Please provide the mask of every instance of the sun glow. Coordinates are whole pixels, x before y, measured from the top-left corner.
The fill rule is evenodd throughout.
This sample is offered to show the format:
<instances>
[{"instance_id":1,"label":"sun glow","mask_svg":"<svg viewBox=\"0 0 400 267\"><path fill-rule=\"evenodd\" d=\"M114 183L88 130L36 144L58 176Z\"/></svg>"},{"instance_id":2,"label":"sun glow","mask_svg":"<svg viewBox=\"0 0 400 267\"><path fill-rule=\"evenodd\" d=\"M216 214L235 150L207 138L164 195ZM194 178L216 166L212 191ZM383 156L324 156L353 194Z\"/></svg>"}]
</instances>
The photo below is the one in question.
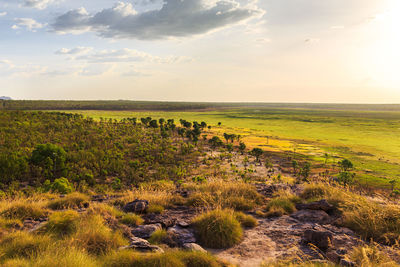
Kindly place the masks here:
<instances>
[{"instance_id":1,"label":"sun glow","mask_svg":"<svg viewBox=\"0 0 400 267\"><path fill-rule=\"evenodd\" d=\"M365 58L364 67L369 75L372 85L385 88L395 89L397 93L400 88L400 0L393 0L389 2L388 7L384 13L378 14L371 18L368 24L369 40L370 44L364 56Z\"/></svg>"}]
</instances>

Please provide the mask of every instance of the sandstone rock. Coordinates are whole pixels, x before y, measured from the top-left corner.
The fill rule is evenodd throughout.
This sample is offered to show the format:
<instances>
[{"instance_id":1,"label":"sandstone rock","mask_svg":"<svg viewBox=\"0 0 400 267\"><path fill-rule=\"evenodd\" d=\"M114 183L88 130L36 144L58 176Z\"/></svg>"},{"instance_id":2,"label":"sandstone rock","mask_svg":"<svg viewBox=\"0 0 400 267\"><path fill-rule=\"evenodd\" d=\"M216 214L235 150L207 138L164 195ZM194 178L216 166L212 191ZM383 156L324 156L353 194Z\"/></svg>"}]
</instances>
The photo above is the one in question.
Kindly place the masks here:
<instances>
[{"instance_id":1,"label":"sandstone rock","mask_svg":"<svg viewBox=\"0 0 400 267\"><path fill-rule=\"evenodd\" d=\"M120 249L135 249L136 251L143 252L156 252L163 253L164 251L160 247L152 245L146 240L141 238L135 237L133 237L129 246L123 247Z\"/></svg>"},{"instance_id":2,"label":"sandstone rock","mask_svg":"<svg viewBox=\"0 0 400 267\"><path fill-rule=\"evenodd\" d=\"M184 245L183 243L183 248L186 250L196 252L200 252L204 253L208 252L199 245L195 243L185 243Z\"/></svg>"},{"instance_id":3,"label":"sandstone rock","mask_svg":"<svg viewBox=\"0 0 400 267\"><path fill-rule=\"evenodd\" d=\"M167 231L169 239L172 241L171 244L167 244L173 247L177 246L181 247L186 243L195 243L196 239L192 230L190 229L183 228L179 226L170 227Z\"/></svg>"},{"instance_id":4,"label":"sandstone rock","mask_svg":"<svg viewBox=\"0 0 400 267\"><path fill-rule=\"evenodd\" d=\"M314 245L324 251L328 249L332 245L333 237L332 233L331 233L327 231L318 231L309 229L311 230L305 230L303 237L303 241L307 243L310 243Z\"/></svg>"},{"instance_id":5,"label":"sandstone rock","mask_svg":"<svg viewBox=\"0 0 400 267\"><path fill-rule=\"evenodd\" d=\"M147 200L138 200L138 199L128 203L123 207L123 211L126 212L140 213L144 213L147 210L149 203Z\"/></svg>"},{"instance_id":6,"label":"sandstone rock","mask_svg":"<svg viewBox=\"0 0 400 267\"><path fill-rule=\"evenodd\" d=\"M334 208L334 206L330 204L329 204L327 200L324 199L319 201L305 204L298 204L296 205L296 209L301 210L307 210L305 209L312 210L322 210L326 212L332 211Z\"/></svg>"},{"instance_id":7,"label":"sandstone rock","mask_svg":"<svg viewBox=\"0 0 400 267\"><path fill-rule=\"evenodd\" d=\"M156 231L157 230L161 230L162 228L161 224L151 224L147 225L142 225L135 228L130 232L136 237L142 238L146 239L150 237L152 233Z\"/></svg>"},{"instance_id":8,"label":"sandstone rock","mask_svg":"<svg viewBox=\"0 0 400 267\"><path fill-rule=\"evenodd\" d=\"M325 211L319 210L301 210L292 214L291 217L296 219L302 222L309 222L314 223L325 224L330 223L332 219L331 218Z\"/></svg>"}]
</instances>

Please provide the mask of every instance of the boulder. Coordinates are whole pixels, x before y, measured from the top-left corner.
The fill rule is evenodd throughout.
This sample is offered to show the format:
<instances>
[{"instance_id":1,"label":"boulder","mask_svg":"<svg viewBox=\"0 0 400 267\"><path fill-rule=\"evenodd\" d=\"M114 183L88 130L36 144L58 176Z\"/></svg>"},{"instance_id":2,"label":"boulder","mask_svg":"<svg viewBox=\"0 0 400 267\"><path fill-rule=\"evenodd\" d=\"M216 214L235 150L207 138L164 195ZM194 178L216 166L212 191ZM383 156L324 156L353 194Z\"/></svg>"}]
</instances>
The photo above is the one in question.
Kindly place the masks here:
<instances>
[{"instance_id":1,"label":"boulder","mask_svg":"<svg viewBox=\"0 0 400 267\"><path fill-rule=\"evenodd\" d=\"M137 199L133 201L128 203L123 207L123 211L126 212L139 213L143 213L148 209L149 203L147 200L139 200Z\"/></svg>"},{"instance_id":2,"label":"boulder","mask_svg":"<svg viewBox=\"0 0 400 267\"><path fill-rule=\"evenodd\" d=\"M296 209L301 210L321 210L327 212L334 210L334 206L330 204L329 204L327 200L324 199L319 201L305 204L298 204L296 205Z\"/></svg>"},{"instance_id":3,"label":"boulder","mask_svg":"<svg viewBox=\"0 0 400 267\"><path fill-rule=\"evenodd\" d=\"M313 223L326 224L331 222L332 220L331 218L325 211L321 210L301 210L289 215L293 218L298 220L302 222L309 222Z\"/></svg>"},{"instance_id":4,"label":"boulder","mask_svg":"<svg viewBox=\"0 0 400 267\"><path fill-rule=\"evenodd\" d=\"M160 247L152 245L146 240L141 238L135 237L133 237L129 246L123 247L120 249L133 249L140 252L156 252L163 253L164 251Z\"/></svg>"},{"instance_id":5,"label":"boulder","mask_svg":"<svg viewBox=\"0 0 400 267\"><path fill-rule=\"evenodd\" d=\"M333 236L331 232L325 231L310 230L306 230L304 233L303 237L303 241L307 243L310 243L322 250L325 251L330 247L332 246Z\"/></svg>"},{"instance_id":6,"label":"boulder","mask_svg":"<svg viewBox=\"0 0 400 267\"><path fill-rule=\"evenodd\" d=\"M168 242L171 247L177 247L175 246L181 247L186 243L195 243L196 239L192 230L187 228L183 228L179 226L175 225L177 226L172 227L167 230L168 238L169 242Z\"/></svg>"},{"instance_id":7,"label":"boulder","mask_svg":"<svg viewBox=\"0 0 400 267\"><path fill-rule=\"evenodd\" d=\"M151 236L152 233L158 230L160 230L162 229L162 225L160 224L151 224L147 225L142 225L135 228L130 232L136 237L147 239Z\"/></svg>"},{"instance_id":8,"label":"boulder","mask_svg":"<svg viewBox=\"0 0 400 267\"><path fill-rule=\"evenodd\" d=\"M208 252L199 245L195 243L184 243L182 247L186 250L194 252L200 252L205 253Z\"/></svg>"}]
</instances>

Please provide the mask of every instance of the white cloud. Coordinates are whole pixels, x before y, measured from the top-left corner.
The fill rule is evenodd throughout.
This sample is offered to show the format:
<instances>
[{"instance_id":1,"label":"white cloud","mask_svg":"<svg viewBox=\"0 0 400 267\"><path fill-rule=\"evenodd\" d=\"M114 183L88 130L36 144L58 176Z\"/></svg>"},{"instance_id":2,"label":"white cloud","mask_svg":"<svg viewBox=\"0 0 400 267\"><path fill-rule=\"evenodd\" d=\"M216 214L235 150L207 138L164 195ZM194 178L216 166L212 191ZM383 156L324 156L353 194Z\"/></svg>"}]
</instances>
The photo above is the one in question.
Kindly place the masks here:
<instances>
[{"instance_id":1,"label":"white cloud","mask_svg":"<svg viewBox=\"0 0 400 267\"><path fill-rule=\"evenodd\" d=\"M56 54L65 55L77 55L75 59L84 61L88 63L106 63L141 62L164 63L170 63L185 62L192 61L192 59L187 57L173 56L160 57L136 50L127 48L123 49L115 50L108 50L94 51L93 53L89 53L93 48L81 47L76 48L68 49L64 48L57 51Z\"/></svg>"},{"instance_id":2,"label":"white cloud","mask_svg":"<svg viewBox=\"0 0 400 267\"><path fill-rule=\"evenodd\" d=\"M23 5L27 7L31 7L39 9L45 9L48 5L61 1L53 0L23 0Z\"/></svg>"},{"instance_id":3,"label":"white cloud","mask_svg":"<svg viewBox=\"0 0 400 267\"><path fill-rule=\"evenodd\" d=\"M16 30L21 28L25 28L30 31L36 31L36 29L39 29L44 27L47 25L38 22L31 18L17 18L13 20L17 23L12 26L12 29Z\"/></svg>"},{"instance_id":4,"label":"white cloud","mask_svg":"<svg viewBox=\"0 0 400 267\"><path fill-rule=\"evenodd\" d=\"M2 16L6 16L7 14L7 12L0 12L0 18Z\"/></svg>"},{"instance_id":5,"label":"white cloud","mask_svg":"<svg viewBox=\"0 0 400 267\"><path fill-rule=\"evenodd\" d=\"M316 44L320 42L321 40L318 38L307 38L309 39L305 39L304 42L310 44Z\"/></svg>"},{"instance_id":6,"label":"white cloud","mask_svg":"<svg viewBox=\"0 0 400 267\"><path fill-rule=\"evenodd\" d=\"M55 52L55 54L62 55L73 55L82 54L86 54L92 50L94 48L90 47L78 47L70 49L65 48L61 48L61 49Z\"/></svg>"},{"instance_id":7,"label":"white cloud","mask_svg":"<svg viewBox=\"0 0 400 267\"><path fill-rule=\"evenodd\" d=\"M112 38L157 39L162 39L172 37L183 37L206 33L218 29L232 25L260 15L265 12L254 4L243 7L235 0L215 0L211 1L207 0L165 0L161 9L137 13L130 3L119 2L111 8L103 10L91 16L84 8L72 10L56 18L52 26L55 31L61 33L71 33L89 31L97 32L100 36Z\"/></svg>"}]
</instances>

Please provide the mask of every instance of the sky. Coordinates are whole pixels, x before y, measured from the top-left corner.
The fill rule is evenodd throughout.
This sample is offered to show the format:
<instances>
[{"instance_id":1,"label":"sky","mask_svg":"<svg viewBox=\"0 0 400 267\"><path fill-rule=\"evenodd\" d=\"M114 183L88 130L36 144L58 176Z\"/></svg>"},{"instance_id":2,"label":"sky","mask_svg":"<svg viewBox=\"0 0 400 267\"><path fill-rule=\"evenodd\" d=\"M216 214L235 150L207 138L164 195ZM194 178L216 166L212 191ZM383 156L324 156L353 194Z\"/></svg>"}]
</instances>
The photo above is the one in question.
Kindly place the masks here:
<instances>
[{"instance_id":1,"label":"sky","mask_svg":"<svg viewBox=\"0 0 400 267\"><path fill-rule=\"evenodd\" d=\"M120 0L0 0L0 94L14 99L137 100L245 102L303 102L326 103L400 103L400 0Z\"/></svg>"}]
</instances>

